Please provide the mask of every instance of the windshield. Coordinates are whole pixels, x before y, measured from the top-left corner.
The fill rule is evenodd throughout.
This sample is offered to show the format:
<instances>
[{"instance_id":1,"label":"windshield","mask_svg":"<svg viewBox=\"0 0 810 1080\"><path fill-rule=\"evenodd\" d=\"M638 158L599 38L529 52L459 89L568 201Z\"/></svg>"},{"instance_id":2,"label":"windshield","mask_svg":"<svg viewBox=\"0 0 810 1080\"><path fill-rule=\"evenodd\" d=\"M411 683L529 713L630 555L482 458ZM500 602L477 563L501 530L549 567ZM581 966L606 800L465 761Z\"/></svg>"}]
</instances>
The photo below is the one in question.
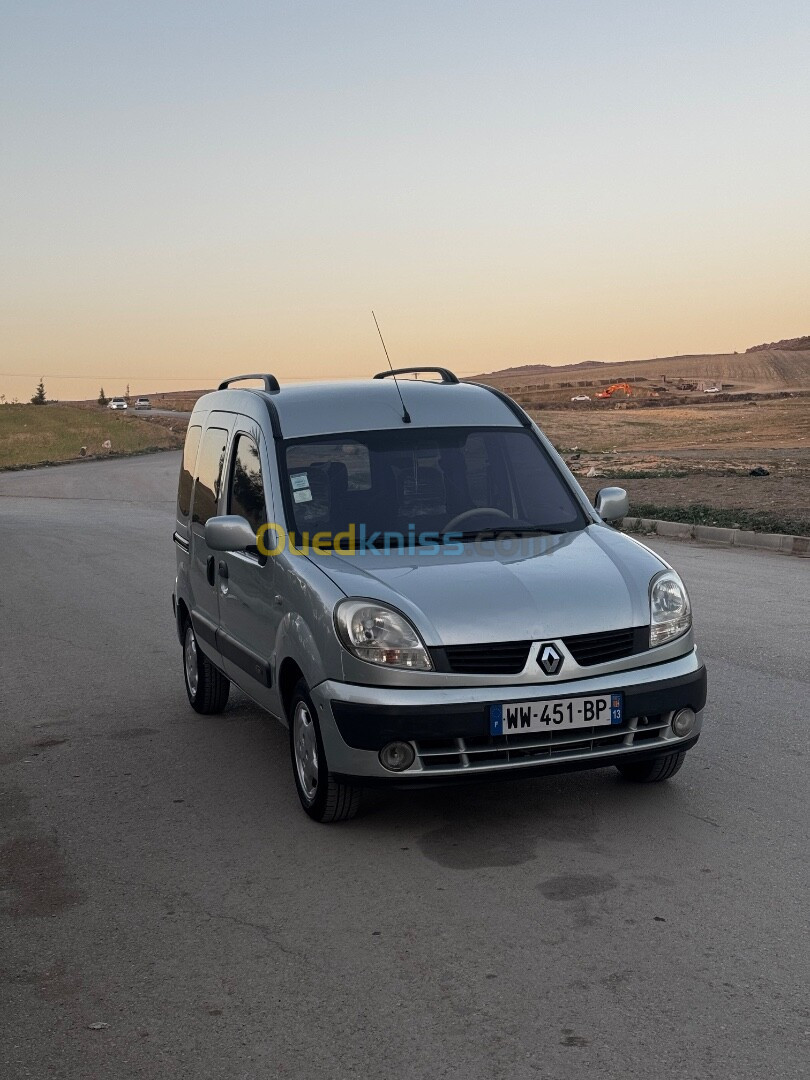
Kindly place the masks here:
<instances>
[{"instance_id":1,"label":"windshield","mask_svg":"<svg viewBox=\"0 0 810 1080\"><path fill-rule=\"evenodd\" d=\"M448 542L511 534L558 533L581 529L588 523L574 496L533 433L525 429L404 429L290 441L286 445L287 484L293 531L300 537L326 532L331 537L351 528L367 537L397 534L408 537L430 536L430 542Z\"/></svg>"}]
</instances>

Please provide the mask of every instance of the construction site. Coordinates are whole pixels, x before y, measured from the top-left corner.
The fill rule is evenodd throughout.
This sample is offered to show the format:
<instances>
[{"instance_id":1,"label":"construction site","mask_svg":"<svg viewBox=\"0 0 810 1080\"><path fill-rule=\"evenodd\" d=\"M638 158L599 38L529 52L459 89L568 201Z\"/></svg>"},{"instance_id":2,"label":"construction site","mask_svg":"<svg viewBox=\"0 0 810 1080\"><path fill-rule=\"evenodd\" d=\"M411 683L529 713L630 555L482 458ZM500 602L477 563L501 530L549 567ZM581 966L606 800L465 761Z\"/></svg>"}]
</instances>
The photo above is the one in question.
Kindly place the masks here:
<instances>
[{"instance_id":1,"label":"construction site","mask_svg":"<svg viewBox=\"0 0 810 1080\"><path fill-rule=\"evenodd\" d=\"M589 495L612 482L627 488L635 514L810 535L810 349L777 347L773 346L740 353L553 368L512 368L477 378L507 392L537 418Z\"/></svg>"},{"instance_id":2,"label":"construction site","mask_svg":"<svg viewBox=\"0 0 810 1080\"><path fill-rule=\"evenodd\" d=\"M526 408L536 410L571 406L580 409L613 407L628 408L694 405L703 403L771 398L810 390L810 348L780 347L777 342L772 348L755 347L743 353L680 356L615 363L589 362L558 367L542 364L502 369L478 376L476 381L484 381L506 392Z\"/></svg>"},{"instance_id":3,"label":"construction site","mask_svg":"<svg viewBox=\"0 0 810 1080\"><path fill-rule=\"evenodd\" d=\"M528 381L499 383L499 387L525 407L532 409L557 408L568 403L580 406L611 404L616 408L645 407L692 404L702 394L714 395L715 400L729 400L734 396L755 392L741 388L738 383L725 381L720 377L696 379L683 375L668 375L663 373L656 378L638 375L569 380ZM756 396L784 393L776 390L765 391L760 390Z\"/></svg>"}]
</instances>

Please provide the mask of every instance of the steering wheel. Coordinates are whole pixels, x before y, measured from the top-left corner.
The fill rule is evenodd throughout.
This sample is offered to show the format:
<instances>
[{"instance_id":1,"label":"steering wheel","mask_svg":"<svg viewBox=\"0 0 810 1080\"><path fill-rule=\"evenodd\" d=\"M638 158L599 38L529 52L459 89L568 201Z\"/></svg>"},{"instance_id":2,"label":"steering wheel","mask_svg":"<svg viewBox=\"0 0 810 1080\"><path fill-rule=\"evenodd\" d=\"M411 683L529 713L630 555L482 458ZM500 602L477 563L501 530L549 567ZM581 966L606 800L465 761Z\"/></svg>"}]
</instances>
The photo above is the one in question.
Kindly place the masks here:
<instances>
[{"instance_id":1,"label":"steering wheel","mask_svg":"<svg viewBox=\"0 0 810 1080\"><path fill-rule=\"evenodd\" d=\"M498 518L507 520L513 522L514 520L511 515L498 508L492 507L474 507L453 517L445 526L443 532L449 532L454 531L461 525L470 520L485 514L494 515Z\"/></svg>"}]
</instances>

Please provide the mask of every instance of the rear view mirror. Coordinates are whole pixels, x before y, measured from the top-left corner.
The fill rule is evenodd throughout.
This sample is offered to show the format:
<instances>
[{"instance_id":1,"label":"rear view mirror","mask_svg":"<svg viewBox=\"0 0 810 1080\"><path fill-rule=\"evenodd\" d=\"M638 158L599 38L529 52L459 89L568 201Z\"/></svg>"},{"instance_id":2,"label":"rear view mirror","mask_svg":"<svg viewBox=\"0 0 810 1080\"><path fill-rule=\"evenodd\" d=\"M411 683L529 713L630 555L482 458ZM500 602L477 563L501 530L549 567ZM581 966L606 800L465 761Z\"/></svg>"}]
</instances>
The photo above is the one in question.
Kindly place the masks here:
<instances>
[{"instance_id":1,"label":"rear view mirror","mask_svg":"<svg viewBox=\"0 0 810 1080\"><path fill-rule=\"evenodd\" d=\"M243 551L249 548L255 548L257 543L257 537L250 525L244 517L237 515L224 515L209 518L205 525L205 540L207 545L211 550L222 551Z\"/></svg>"},{"instance_id":2,"label":"rear view mirror","mask_svg":"<svg viewBox=\"0 0 810 1080\"><path fill-rule=\"evenodd\" d=\"M629 500L625 489L618 487L606 487L599 490L594 501L595 508L601 517L608 522L617 521L627 516L629 512Z\"/></svg>"}]
</instances>

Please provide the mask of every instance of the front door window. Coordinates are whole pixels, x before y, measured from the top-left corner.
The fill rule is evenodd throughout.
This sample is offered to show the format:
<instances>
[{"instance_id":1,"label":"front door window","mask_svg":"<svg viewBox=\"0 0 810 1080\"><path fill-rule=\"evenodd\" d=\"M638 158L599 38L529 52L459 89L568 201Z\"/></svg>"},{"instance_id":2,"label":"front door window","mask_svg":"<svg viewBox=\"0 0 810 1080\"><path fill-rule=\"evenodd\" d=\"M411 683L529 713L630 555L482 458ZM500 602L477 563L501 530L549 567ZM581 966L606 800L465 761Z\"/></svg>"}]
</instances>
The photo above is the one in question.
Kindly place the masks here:
<instances>
[{"instance_id":1,"label":"front door window","mask_svg":"<svg viewBox=\"0 0 810 1080\"><path fill-rule=\"evenodd\" d=\"M228 498L228 513L242 516L247 520L256 533L267 520L267 516L259 450L255 440L246 434L238 434L235 442Z\"/></svg>"}]
</instances>

